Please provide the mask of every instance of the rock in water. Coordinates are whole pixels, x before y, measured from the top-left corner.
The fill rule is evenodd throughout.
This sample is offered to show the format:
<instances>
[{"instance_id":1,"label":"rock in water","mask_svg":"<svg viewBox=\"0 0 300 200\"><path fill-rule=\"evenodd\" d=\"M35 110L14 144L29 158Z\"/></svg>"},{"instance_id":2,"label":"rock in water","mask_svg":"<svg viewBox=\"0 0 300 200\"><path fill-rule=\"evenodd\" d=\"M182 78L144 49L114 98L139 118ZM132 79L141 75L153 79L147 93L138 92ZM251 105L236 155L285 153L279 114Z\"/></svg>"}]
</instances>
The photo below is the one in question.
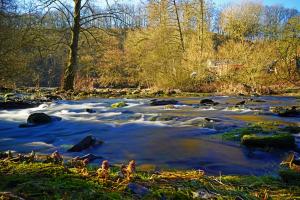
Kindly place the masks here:
<instances>
[{"instance_id":1,"label":"rock in water","mask_svg":"<svg viewBox=\"0 0 300 200\"><path fill-rule=\"evenodd\" d=\"M111 108L119 108L124 107L129 105L124 102L118 102L113 104L112 103Z\"/></svg>"},{"instance_id":2,"label":"rock in water","mask_svg":"<svg viewBox=\"0 0 300 200\"><path fill-rule=\"evenodd\" d=\"M24 109L36 107L40 104L37 103L21 101L9 101L7 102L0 102L0 109Z\"/></svg>"},{"instance_id":3,"label":"rock in water","mask_svg":"<svg viewBox=\"0 0 300 200\"><path fill-rule=\"evenodd\" d=\"M218 105L219 103L214 101L210 99L202 99L200 102L201 105Z\"/></svg>"},{"instance_id":4,"label":"rock in water","mask_svg":"<svg viewBox=\"0 0 300 200\"><path fill-rule=\"evenodd\" d=\"M91 113L96 113L96 111L92 109L88 108L87 107L86 112Z\"/></svg>"},{"instance_id":5,"label":"rock in water","mask_svg":"<svg viewBox=\"0 0 300 200\"><path fill-rule=\"evenodd\" d=\"M101 156L97 156L93 154L88 154L86 155L85 155L79 158L81 160L89 159L87 160L92 161L94 160L104 158Z\"/></svg>"},{"instance_id":6,"label":"rock in water","mask_svg":"<svg viewBox=\"0 0 300 200\"><path fill-rule=\"evenodd\" d=\"M280 148L291 148L291 149L295 147L295 138L293 135L285 133L280 133L282 134L266 135L254 135L256 134L250 135L244 135L241 140L241 144L242 144L248 147L258 147L263 148L267 147Z\"/></svg>"},{"instance_id":7,"label":"rock in water","mask_svg":"<svg viewBox=\"0 0 300 200\"><path fill-rule=\"evenodd\" d=\"M173 105L174 105L178 103L179 102L173 99L167 100L161 100L153 99L152 101L151 99L150 105L153 106L163 106L170 105L168 106Z\"/></svg>"},{"instance_id":8,"label":"rock in water","mask_svg":"<svg viewBox=\"0 0 300 200\"><path fill-rule=\"evenodd\" d=\"M91 135L87 136L77 144L73 146L73 147L68 150L68 152L79 152L92 146L96 146L95 145L103 143L102 141L97 141L96 138Z\"/></svg>"},{"instance_id":9,"label":"rock in water","mask_svg":"<svg viewBox=\"0 0 300 200\"><path fill-rule=\"evenodd\" d=\"M241 101L235 104L235 106L241 106L246 104L246 103L245 99L244 101Z\"/></svg>"},{"instance_id":10,"label":"rock in water","mask_svg":"<svg viewBox=\"0 0 300 200\"><path fill-rule=\"evenodd\" d=\"M300 115L300 107L296 106L287 106L285 107L270 107L270 111L277 114L282 117L299 117Z\"/></svg>"},{"instance_id":11,"label":"rock in water","mask_svg":"<svg viewBox=\"0 0 300 200\"><path fill-rule=\"evenodd\" d=\"M127 187L129 191L130 191L135 194L141 197L143 197L150 193L150 190L147 188L141 185L134 183L129 183Z\"/></svg>"},{"instance_id":12,"label":"rock in water","mask_svg":"<svg viewBox=\"0 0 300 200\"><path fill-rule=\"evenodd\" d=\"M44 113L33 113L32 115L31 113L27 120L27 123L30 124L38 125L39 124L43 124L50 123L52 121L51 117Z\"/></svg>"}]
</instances>

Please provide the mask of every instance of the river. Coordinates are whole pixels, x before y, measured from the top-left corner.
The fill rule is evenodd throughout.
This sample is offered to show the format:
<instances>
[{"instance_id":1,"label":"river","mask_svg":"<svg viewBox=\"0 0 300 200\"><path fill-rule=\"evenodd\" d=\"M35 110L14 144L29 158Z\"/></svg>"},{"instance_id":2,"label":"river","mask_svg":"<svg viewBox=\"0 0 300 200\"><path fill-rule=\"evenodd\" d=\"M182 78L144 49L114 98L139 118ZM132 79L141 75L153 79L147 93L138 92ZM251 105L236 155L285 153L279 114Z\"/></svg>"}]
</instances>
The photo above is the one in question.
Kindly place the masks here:
<instances>
[{"instance_id":1,"label":"river","mask_svg":"<svg viewBox=\"0 0 300 200\"><path fill-rule=\"evenodd\" d=\"M214 106L198 106L200 98L176 98L179 102L173 109L167 109L163 106L149 106L150 99L88 99L76 101L59 101L43 104L38 107L29 109L0 110L0 151L13 150L24 153L34 150L39 153L50 153L57 150L67 156L75 156L90 153L101 156L114 164L119 164L135 158L141 169L150 169L154 170L165 169L202 169L211 174L242 174L255 175L272 174L278 167L286 152L281 150L269 152L258 150L250 150L237 143L224 141L214 136L236 128L245 126L248 122L271 121L277 121L283 123L292 123L300 126L300 118L292 117L286 118L277 116L269 112L269 106L300 105L299 100L293 97L274 97L270 96L252 97L255 101L249 102L242 108L233 110L229 108L246 97L240 97L215 96L217 97L208 97L221 104ZM29 115L35 112L43 112L49 115L61 117L62 121L56 121L49 124L28 128L18 128L19 124L24 123ZM91 134L105 143L83 151L79 153L68 153L66 150L86 136ZM114 102L126 101L129 106L114 109L110 107ZM94 110L94 114L87 112L87 108ZM101 159L94 162L100 163ZM298 135L296 137L299 146Z\"/></svg>"}]
</instances>

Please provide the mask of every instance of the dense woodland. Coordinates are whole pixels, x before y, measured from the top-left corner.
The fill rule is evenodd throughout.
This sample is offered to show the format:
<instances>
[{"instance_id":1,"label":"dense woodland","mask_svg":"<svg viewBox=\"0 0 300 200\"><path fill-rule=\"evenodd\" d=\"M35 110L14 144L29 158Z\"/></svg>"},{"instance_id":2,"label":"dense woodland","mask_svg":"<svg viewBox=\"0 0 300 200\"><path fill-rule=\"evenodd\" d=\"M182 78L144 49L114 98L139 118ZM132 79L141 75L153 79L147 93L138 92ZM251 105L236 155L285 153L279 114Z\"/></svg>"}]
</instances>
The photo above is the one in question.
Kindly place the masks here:
<instances>
[{"instance_id":1,"label":"dense woodland","mask_svg":"<svg viewBox=\"0 0 300 200\"><path fill-rule=\"evenodd\" d=\"M232 4L219 8L210 1L200 0L149 0L136 5L117 2L112 4L106 1L80 0L69 1L65 0L38 0L32 1L0 0L0 87L19 87L23 86L46 87L61 87L66 90L71 89L89 90L95 88L111 87L120 88L131 87L173 89L180 89L184 91L211 92L221 91L231 93L237 93L243 91L262 93L270 93L284 88L300 86L300 12L294 9L285 8L279 5L267 6L251 1L245 1L239 4Z\"/></svg>"}]
</instances>

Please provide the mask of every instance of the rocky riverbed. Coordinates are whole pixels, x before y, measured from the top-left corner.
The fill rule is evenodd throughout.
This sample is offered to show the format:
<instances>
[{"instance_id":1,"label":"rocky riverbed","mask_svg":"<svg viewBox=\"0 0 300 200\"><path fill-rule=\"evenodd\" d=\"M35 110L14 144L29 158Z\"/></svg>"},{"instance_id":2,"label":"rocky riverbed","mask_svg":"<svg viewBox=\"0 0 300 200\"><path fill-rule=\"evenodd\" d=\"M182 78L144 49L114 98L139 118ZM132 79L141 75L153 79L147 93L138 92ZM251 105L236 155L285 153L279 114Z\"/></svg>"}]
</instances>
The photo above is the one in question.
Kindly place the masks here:
<instances>
[{"instance_id":1,"label":"rocky riverbed","mask_svg":"<svg viewBox=\"0 0 300 200\"><path fill-rule=\"evenodd\" d=\"M13 108L0 109L0 151L14 150L20 152L27 153L34 149L37 153L49 153L57 150L68 157L81 156L91 153L104 159L108 159L113 163L121 163L128 160L135 159L141 167L152 170L173 168L178 169L204 169L207 173L216 174L220 172L227 174L254 174L259 175L273 173L278 169L279 164L290 150L297 151L299 146L299 118L298 113L299 100L294 97L265 96L255 97L240 96L236 97L220 96L203 97L166 98L154 100L149 98L137 99L126 99L89 98L78 100L67 100L63 98L58 98L41 102L35 107L17 109ZM70 148L89 135L104 143L100 145L94 145L79 152L68 152ZM28 117L34 113L43 113L50 117L49 123L36 124L28 123ZM286 138L284 134L288 135L290 144L283 147L276 145L256 145L262 143L256 141L263 139L271 140L271 144L274 144L274 135L276 144ZM246 145L241 142L242 138L250 140L250 144L255 140L254 145ZM286 116L282 115L285 111L293 115ZM21 126L26 124L31 126Z\"/></svg>"}]
</instances>

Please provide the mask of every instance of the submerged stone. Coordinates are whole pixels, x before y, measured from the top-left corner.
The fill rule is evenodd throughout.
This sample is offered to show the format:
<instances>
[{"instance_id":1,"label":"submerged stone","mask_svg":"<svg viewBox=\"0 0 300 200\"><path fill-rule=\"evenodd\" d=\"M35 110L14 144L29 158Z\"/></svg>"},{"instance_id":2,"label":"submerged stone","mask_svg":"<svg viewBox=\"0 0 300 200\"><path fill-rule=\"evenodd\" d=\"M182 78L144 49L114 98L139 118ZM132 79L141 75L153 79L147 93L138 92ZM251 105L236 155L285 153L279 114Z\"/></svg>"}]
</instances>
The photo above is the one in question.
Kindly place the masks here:
<instances>
[{"instance_id":1,"label":"submerged stone","mask_svg":"<svg viewBox=\"0 0 300 200\"><path fill-rule=\"evenodd\" d=\"M87 136L78 143L73 146L73 147L68 150L68 152L79 152L88 148L94 146L98 144L102 144L103 143L102 141L98 141L94 136L90 135L88 136Z\"/></svg>"},{"instance_id":2,"label":"submerged stone","mask_svg":"<svg viewBox=\"0 0 300 200\"><path fill-rule=\"evenodd\" d=\"M170 121L178 118L174 116L153 116L149 118L149 121Z\"/></svg>"},{"instance_id":3,"label":"submerged stone","mask_svg":"<svg viewBox=\"0 0 300 200\"><path fill-rule=\"evenodd\" d=\"M87 160L92 161L94 160L104 158L102 156L98 156L93 154L87 154L81 157L78 158L81 160L89 159Z\"/></svg>"}]
</instances>

